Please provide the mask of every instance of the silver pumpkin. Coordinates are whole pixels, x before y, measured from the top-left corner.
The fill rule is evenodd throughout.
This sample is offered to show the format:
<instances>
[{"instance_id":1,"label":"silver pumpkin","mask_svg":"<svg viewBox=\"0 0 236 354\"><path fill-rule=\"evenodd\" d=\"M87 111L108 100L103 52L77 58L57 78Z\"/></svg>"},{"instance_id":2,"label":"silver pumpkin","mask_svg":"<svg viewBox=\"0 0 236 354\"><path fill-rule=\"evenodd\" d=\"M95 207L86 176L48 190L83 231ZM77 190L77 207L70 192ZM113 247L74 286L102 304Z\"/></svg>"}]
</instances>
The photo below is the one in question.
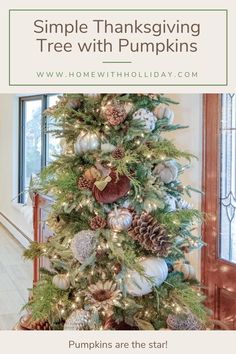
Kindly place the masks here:
<instances>
[{"instance_id":1,"label":"silver pumpkin","mask_svg":"<svg viewBox=\"0 0 236 354\"><path fill-rule=\"evenodd\" d=\"M132 223L132 215L129 211L129 210L124 208L118 209L116 208L108 214L108 224L111 229L118 232L125 230L128 230Z\"/></svg>"},{"instance_id":2,"label":"silver pumpkin","mask_svg":"<svg viewBox=\"0 0 236 354\"><path fill-rule=\"evenodd\" d=\"M75 152L78 154L82 154L87 152L90 151L96 150L100 148L100 141L99 137L96 133L92 132L88 132L82 131L77 138L76 142L75 143Z\"/></svg>"}]
</instances>

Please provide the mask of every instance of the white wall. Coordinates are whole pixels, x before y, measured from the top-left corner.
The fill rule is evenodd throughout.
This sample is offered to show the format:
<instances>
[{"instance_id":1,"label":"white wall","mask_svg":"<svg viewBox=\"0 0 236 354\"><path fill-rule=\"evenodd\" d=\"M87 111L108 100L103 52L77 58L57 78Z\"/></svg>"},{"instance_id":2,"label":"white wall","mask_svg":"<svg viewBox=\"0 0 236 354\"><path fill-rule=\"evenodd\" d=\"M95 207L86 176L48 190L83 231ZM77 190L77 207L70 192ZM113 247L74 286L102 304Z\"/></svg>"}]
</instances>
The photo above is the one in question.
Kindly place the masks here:
<instances>
[{"instance_id":1,"label":"white wall","mask_svg":"<svg viewBox=\"0 0 236 354\"><path fill-rule=\"evenodd\" d=\"M13 95L0 95L0 211L5 215L32 239L32 233L29 226L24 220L22 214L13 206L12 199L17 196L18 157L18 97ZM202 95L198 94L172 94L167 96L180 103L179 105L173 105L172 107L175 112L175 123L179 123L185 125L189 125L188 129L176 131L168 134L169 138L173 139L180 148L187 150L199 157L199 161L194 160L191 169L186 171L183 177L184 184L190 184L201 190L201 165L202 143ZM195 266L199 275L200 265L200 253L196 252L190 256L191 263ZM201 196L193 192L191 202L195 207L200 209L201 205ZM27 243L15 230L11 229L24 245ZM0 222L5 222L0 215Z\"/></svg>"},{"instance_id":2,"label":"white wall","mask_svg":"<svg viewBox=\"0 0 236 354\"><path fill-rule=\"evenodd\" d=\"M24 219L23 214L17 209L12 200L16 197L15 201L17 201L18 187L18 126L19 122L18 115L18 98L16 95L2 94L0 96L0 222L9 229L9 230L25 247L29 243L25 237L2 216L1 213L5 216L21 230L31 239L33 238L32 231L30 227Z\"/></svg>"},{"instance_id":3,"label":"white wall","mask_svg":"<svg viewBox=\"0 0 236 354\"><path fill-rule=\"evenodd\" d=\"M181 179L185 185L191 185L201 191L202 165L202 121L203 123L202 114L202 94L172 94L167 96L178 102L178 105L171 105L175 113L175 118L174 122L180 124L190 126L186 129L183 129L168 133L168 137L174 141L179 148L189 151L199 158L193 161L190 169L186 170ZM200 252L194 251L188 256L191 263L196 269L198 278L200 278ZM201 194L192 192L192 199L186 198L194 207L200 210L201 208Z\"/></svg>"}]
</instances>

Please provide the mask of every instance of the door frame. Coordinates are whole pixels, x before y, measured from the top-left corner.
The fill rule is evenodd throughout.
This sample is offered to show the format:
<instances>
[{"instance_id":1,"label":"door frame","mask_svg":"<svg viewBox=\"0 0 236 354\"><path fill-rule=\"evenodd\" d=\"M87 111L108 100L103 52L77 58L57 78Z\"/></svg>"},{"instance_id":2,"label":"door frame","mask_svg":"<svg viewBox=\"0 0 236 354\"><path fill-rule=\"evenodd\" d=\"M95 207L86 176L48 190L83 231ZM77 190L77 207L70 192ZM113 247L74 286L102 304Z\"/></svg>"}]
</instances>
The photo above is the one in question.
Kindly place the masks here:
<instances>
[{"instance_id":1,"label":"door frame","mask_svg":"<svg viewBox=\"0 0 236 354\"><path fill-rule=\"evenodd\" d=\"M203 149L202 162L202 189L203 193L202 202L202 210L206 215L206 219L202 226L202 231L203 241L208 245L202 249L201 272L201 279L203 284L207 286L207 305L214 311L214 318L218 318L217 299L216 288L213 279L216 275L217 269L214 268L214 263L216 267L216 260L218 259L219 249L218 235L220 214L218 197L219 195L220 161L219 157L220 151L220 127L221 105L221 94L204 94L203 99Z\"/></svg>"}]
</instances>

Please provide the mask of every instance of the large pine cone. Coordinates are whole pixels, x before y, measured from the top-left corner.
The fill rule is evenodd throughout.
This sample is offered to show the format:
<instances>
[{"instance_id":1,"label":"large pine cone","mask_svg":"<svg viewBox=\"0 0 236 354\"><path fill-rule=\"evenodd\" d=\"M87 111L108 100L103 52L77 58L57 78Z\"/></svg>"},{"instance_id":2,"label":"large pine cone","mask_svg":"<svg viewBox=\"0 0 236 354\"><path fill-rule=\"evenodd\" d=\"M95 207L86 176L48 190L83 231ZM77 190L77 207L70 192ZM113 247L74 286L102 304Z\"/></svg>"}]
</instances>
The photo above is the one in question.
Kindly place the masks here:
<instances>
[{"instance_id":1,"label":"large pine cone","mask_svg":"<svg viewBox=\"0 0 236 354\"><path fill-rule=\"evenodd\" d=\"M156 221L154 219L151 214L145 213L140 214L134 214L132 224L129 233L132 238L140 243L141 246L148 251L150 251L154 254L158 256L165 257L168 255L169 249L171 245L170 239L165 228Z\"/></svg>"}]
</instances>

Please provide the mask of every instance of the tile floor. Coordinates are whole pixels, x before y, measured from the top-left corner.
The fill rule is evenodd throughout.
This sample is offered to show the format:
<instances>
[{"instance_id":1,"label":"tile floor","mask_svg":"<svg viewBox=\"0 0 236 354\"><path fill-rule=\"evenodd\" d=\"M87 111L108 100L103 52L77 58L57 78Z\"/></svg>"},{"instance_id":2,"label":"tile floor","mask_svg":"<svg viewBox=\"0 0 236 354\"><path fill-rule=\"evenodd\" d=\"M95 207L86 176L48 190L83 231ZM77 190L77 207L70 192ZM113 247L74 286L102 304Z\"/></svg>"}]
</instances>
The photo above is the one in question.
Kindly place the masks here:
<instances>
[{"instance_id":1,"label":"tile floor","mask_svg":"<svg viewBox=\"0 0 236 354\"><path fill-rule=\"evenodd\" d=\"M0 225L0 330L4 330L11 329L21 316L20 312L23 305L26 303L28 295L28 290L32 285L33 269L32 262L26 261L22 258L23 248L11 235L8 231Z\"/></svg>"}]
</instances>

